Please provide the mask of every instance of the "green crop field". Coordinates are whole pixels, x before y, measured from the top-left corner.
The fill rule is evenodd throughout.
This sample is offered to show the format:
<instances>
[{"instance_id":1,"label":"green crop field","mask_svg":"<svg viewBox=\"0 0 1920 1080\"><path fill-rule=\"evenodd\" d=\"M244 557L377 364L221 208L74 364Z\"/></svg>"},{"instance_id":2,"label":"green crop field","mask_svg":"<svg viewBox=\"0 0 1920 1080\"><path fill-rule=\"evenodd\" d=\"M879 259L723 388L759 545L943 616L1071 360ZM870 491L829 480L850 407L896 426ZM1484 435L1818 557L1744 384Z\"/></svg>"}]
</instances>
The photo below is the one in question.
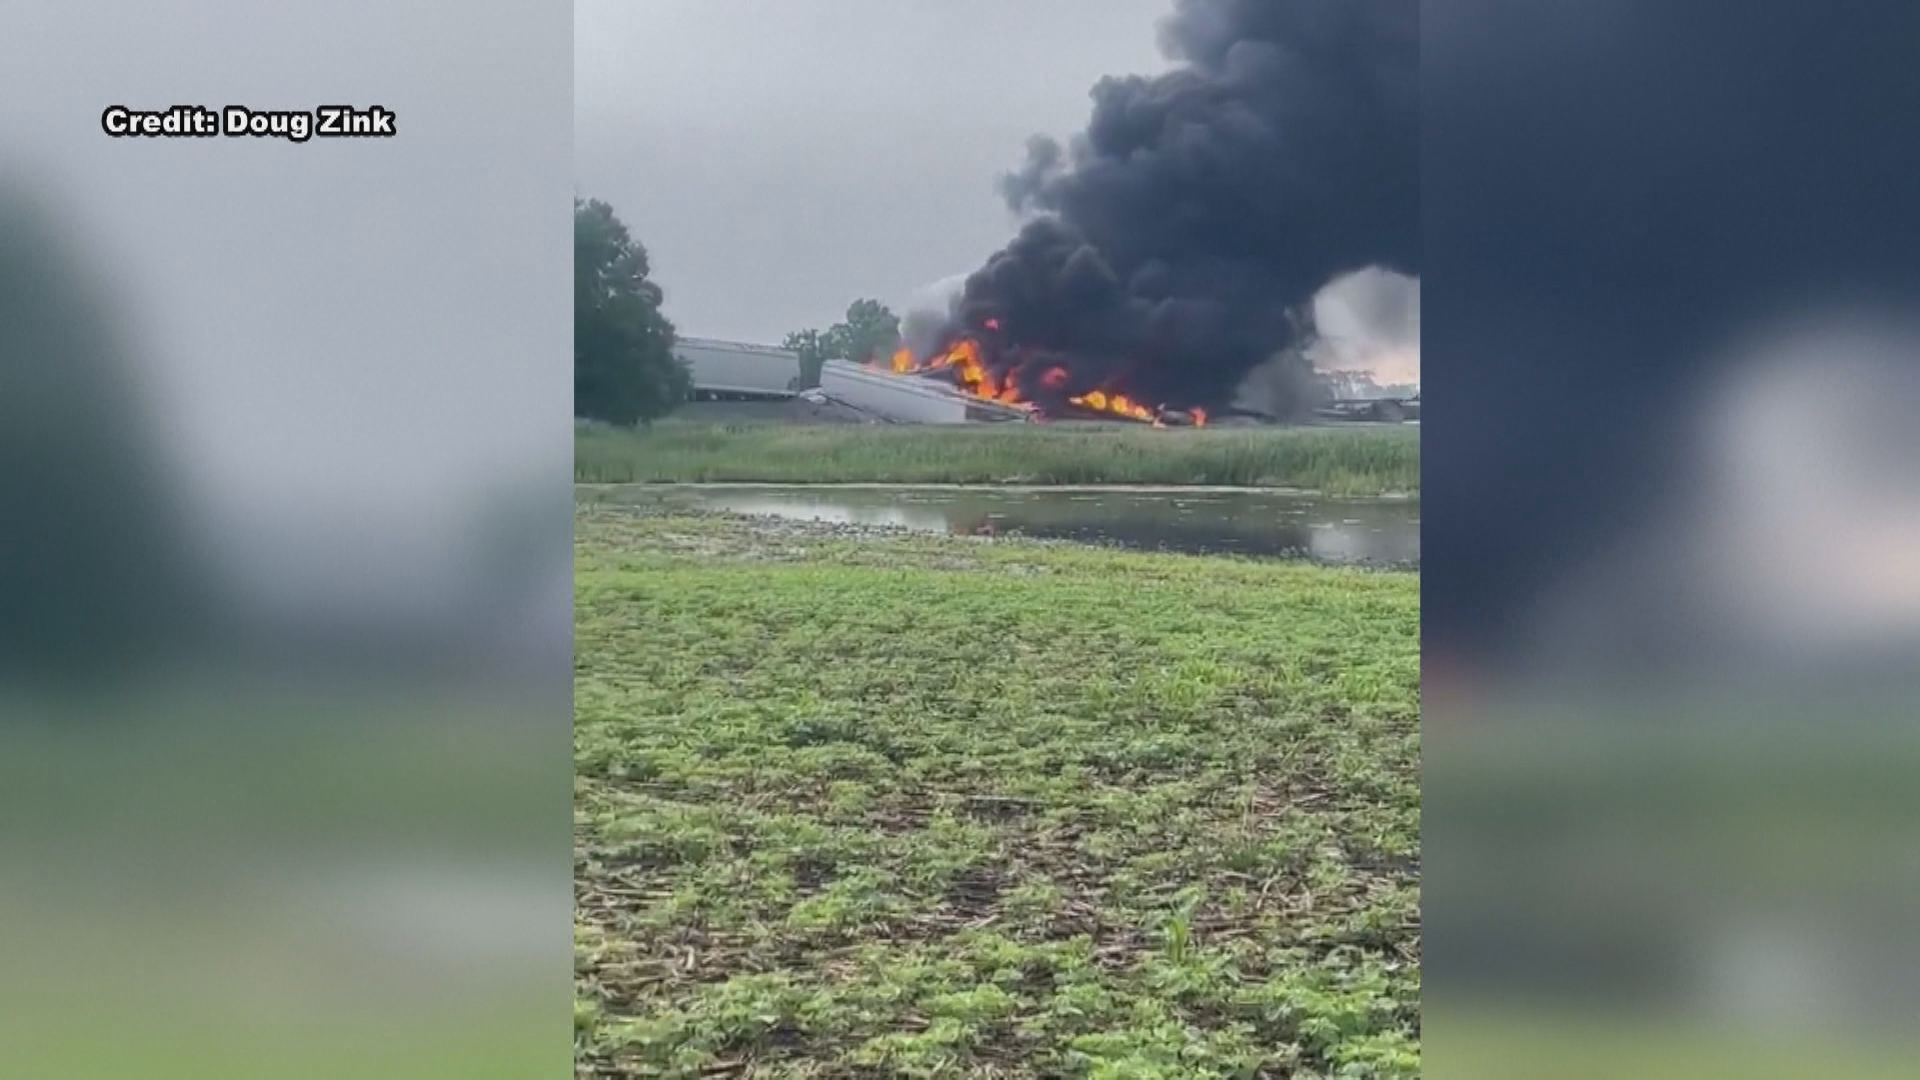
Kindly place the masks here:
<instances>
[{"instance_id":1,"label":"green crop field","mask_svg":"<svg viewBox=\"0 0 1920 1080\"><path fill-rule=\"evenodd\" d=\"M1419 1066L1418 575L856 530L586 504L577 513L576 1039L582 1075L613 1077L1097 1077L1418 1076Z\"/></svg>"}]
</instances>

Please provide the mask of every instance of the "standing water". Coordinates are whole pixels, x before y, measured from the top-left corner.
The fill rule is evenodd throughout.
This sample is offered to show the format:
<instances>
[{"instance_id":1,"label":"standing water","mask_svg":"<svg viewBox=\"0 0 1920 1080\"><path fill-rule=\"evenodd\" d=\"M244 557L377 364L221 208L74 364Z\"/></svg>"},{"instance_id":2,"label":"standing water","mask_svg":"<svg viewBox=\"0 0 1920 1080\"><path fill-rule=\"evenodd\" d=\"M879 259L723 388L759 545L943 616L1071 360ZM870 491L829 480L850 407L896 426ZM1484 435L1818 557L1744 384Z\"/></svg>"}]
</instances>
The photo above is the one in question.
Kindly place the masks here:
<instances>
[{"instance_id":1,"label":"standing water","mask_svg":"<svg viewBox=\"0 0 1920 1080\"><path fill-rule=\"evenodd\" d=\"M1015 535L1178 552L1309 559L1323 563L1414 567L1420 560L1419 501L1409 498L1340 499L1311 494L1257 489L1195 488L992 488L952 486L635 484L590 487L595 500L645 503L805 520L894 527L953 535Z\"/></svg>"}]
</instances>

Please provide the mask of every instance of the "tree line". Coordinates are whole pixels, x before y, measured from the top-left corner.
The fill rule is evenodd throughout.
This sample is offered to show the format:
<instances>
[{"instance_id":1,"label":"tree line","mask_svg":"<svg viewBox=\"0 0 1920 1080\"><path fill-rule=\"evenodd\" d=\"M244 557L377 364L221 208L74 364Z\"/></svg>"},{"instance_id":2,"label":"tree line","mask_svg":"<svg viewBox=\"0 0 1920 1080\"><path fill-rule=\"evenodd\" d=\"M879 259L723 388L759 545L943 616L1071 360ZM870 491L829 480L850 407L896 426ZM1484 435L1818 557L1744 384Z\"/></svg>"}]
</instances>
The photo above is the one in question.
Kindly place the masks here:
<instances>
[{"instance_id":1,"label":"tree line","mask_svg":"<svg viewBox=\"0 0 1920 1080\"><path fill-rule=\"evenodd\" d=\"M646 249L632 234L608 203L595 199L575 199L575 418L631 427L664 417L688 400L693 390L691 374L675 354L676 328L662 311L665 291L652 277ZM861 298L850 305L843 319L823 329L803 329L788 334L781 345L800 357L799 388L816 387L827 359L867 361L890 353L899 339L900 321L883 303Z\"/></svg>"}]
</instances>

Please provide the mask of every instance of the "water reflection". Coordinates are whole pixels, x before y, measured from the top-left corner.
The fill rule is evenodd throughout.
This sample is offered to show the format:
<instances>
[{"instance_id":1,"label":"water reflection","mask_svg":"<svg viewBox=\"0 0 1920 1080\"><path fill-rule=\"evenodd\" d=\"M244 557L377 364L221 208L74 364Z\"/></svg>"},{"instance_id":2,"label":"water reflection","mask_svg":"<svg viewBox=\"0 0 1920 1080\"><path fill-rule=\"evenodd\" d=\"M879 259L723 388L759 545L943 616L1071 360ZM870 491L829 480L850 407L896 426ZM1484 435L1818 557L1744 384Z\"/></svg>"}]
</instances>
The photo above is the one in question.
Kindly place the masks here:
<instances>
[{"instance_id":1,"label":"water reflection","mask_svg":"<svg viewBox=\"0 0 1920 1080\"><path fill-rule=\"evenodd\" d=\"M1190 553L1302 558L1333 564L1417 566L1420 558L1419 502L1411 500L1345 500L1293 493L1234 490L1015 489L693 485L634 485L596 489L595 498L625 501L660 501L688 507L852 525L888 526L955 535L1014 535Z\"/></svg>"}]
</instances>

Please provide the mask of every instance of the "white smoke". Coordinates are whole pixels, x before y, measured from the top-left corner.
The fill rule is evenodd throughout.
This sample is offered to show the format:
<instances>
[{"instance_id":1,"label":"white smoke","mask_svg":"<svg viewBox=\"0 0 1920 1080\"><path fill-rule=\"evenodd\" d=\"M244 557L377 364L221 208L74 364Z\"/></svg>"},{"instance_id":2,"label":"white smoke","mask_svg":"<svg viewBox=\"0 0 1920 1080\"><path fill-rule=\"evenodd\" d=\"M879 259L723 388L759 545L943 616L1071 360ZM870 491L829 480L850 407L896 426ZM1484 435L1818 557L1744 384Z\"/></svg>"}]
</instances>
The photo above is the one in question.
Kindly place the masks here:
<instances>
[{"instance_id":1,"label":"white smoke","mask_svg":"<svg viewBox=\"0 0 1920 1080\"><path fill-rule=\"evenodd\" d=\"M901 333L903 342L917 359L924 359L939 345L939 336L964 290L967 273L957 273L914 290L897 310L901 312Z\"/></svg>"},{"instance_id":2,"label":"white smoke","mask_svg":"<svg viewBox=\"0 0 1920 1080\"><path fill-rule=\"evenodd\" d=\"M1420 291L1418 279L1371 267L1336 279L1319 292L1312 303L1316 338L1307 352L1318 371L1366 372L1378 386L1420 386Z\"/></svg>"}]
</instances>

